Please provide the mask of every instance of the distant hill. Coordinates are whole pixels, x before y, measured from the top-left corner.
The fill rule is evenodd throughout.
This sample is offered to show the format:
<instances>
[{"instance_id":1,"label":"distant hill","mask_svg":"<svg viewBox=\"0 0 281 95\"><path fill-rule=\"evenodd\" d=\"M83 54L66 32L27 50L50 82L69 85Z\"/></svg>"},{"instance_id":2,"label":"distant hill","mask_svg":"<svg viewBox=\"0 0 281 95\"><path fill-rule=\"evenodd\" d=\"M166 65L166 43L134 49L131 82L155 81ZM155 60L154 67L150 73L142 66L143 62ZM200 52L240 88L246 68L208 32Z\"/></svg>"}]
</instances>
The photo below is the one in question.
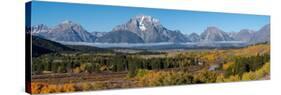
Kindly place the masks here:
<instances>
[{"instance_id":1,"label":"distant hill","mask_svg":"<svg viewBox=\"0 0 281 95\"><path fill-rule=\"evenodd\" d=\"M32 36L32 56L35 57L39 56L43 54L56 52L67 51L73 51L76 49L73 49L59 43L49 40L36 36Z\"/></svg>"},{"instance_id":2,"label":"distant hill","mask_svg":"<svg viewBox=\"0 0 281 95\"><path fill-rule=\"evenodd\" d=\"M32 57L36 57L41 55L43 54L52 53L69 52L112 52L112 51L108 49L104 49L96 47L91 46L75 45L66 45L60 44L60 43L45 39L41 37L36 36L32 36Z\"/></svg>"}]
</instances>

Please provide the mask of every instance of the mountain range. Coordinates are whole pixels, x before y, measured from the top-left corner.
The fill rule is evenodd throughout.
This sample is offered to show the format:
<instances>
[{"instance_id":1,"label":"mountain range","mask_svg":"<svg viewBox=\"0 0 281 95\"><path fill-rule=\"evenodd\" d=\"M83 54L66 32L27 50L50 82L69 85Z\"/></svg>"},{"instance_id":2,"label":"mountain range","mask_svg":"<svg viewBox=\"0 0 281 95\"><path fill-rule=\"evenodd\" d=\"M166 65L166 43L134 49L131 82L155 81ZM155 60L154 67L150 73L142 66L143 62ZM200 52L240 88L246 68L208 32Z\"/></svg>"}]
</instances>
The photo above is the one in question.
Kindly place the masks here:
<instances>
[{"instance_id":1,"label":"mountain range","mask_svg":"<svg viewBox=\"0 0 281 95\"><path fill-rule=\"evenodd\" d=\"M33 35L40 36L44 38L56 41L62 41L79 42L94 42L96 40L96 36L95 36L88 32L79 24L77 24L71 21L66 20L57 25L53 28L49 28L45 25L42 24L40 25L35 26L30 29L32 29L31 31Z\"/></svg>"},{"instance_id":2,"label":"mountain range","mask_svg":"<svg viewBox=\"0 0 281 95\"><path fill-rule=\"evenodd\" d=\"M200 36L202 41L208 41L206 42L213 41L231 41L233 40L227 33L216 27L207 27L207 28Z\"/></svg>"},{"instance_id":3,"label":"mountain range","mask_svg":"<svg viewBox=\"0 0 281 95\"><path fill-rule=\"evenodd\" d=\"M136 39L142 38L137 42L149 43L168 42L187 42L189 41L181 32L177 31L170 30L161 25L159 20L150 16L140 15L139 15L130 19L127 23L119 25L112 29L112 30L111 33L110 33L104 36L109 36L106 38L102 37L102 38L97 40L97 42L102 41L100 42L104 42L104 40L106 40L114 38L112 34L116 34L112 32L127 32L122 34L131 35L131 33L136 34L133 36L139 36L134 38L138 38Z\"/></svg>"},{"instance_id":4,"label":"mountain range","mask_svg":"<svg viewBox=\"0 0 281 95\"><path fill-rule=\"evenodd\" d=\"M237 32L226 32L219 28L214 26L207 27L201 34L193 33L188 35L184 35L181 31L177 30L172 30L168 29L161 24L159 20L151 16L143 15L137 15L137 16L130 18L126 23L118 25L108 32L89 32L83 28L80 24L72 22L67 20L60 23L54 27L50 28L44 24L36 25L31 27L31 31L32 35L37 36L54 41L73 42L78 42L101 43L151 43L170 42L175 43L198 42L207 42L228 41L243 41L248 43L252 43L269 42L270 40L270 25L268 24L264 26L260 29L256 31L247 29L243 29Z\"/></svg>"}]
</instances>

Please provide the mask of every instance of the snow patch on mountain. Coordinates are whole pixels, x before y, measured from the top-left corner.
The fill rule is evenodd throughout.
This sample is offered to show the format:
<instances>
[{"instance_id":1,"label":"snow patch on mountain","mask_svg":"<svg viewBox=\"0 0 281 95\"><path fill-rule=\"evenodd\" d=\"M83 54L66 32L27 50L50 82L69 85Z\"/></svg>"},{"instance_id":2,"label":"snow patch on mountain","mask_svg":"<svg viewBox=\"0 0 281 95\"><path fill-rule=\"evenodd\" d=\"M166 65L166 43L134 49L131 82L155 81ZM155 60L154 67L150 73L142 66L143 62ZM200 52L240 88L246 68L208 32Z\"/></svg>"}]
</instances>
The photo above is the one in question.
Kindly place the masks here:
<instances>
[{"instance_id":1,"label":"snow patch on mountain","mask_svg":"<svg viewBox=\"0 0 281 95\"><path fill-rule=\"evenodd\" d=\"M144 16L143 17L142 15L141 20L139 23L139 28L142 30L140 31L145 31L146 29L145 25L143 24Z\"/></svg>"}]
</instances>

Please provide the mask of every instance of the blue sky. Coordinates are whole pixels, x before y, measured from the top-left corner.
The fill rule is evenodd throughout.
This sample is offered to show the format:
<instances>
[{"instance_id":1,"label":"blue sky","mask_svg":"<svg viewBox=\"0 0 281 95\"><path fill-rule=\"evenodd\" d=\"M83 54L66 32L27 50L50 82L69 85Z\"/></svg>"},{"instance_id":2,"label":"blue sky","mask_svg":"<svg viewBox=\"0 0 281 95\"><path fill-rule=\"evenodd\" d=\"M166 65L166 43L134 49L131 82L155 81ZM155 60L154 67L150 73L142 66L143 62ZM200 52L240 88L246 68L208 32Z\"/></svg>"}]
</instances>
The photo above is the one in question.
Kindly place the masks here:
<instances>
[{"instance_id":1,"label":"blue sky","mask_svg":"<svg viewBox=\"0 0 281 95\"><path fill-rule=\"evenodd\" d=\"M180 10L155 9L149 8L125 7L116 6L112 6L81 4L61 3L47 2L37 1L33 1L32 6L31 23L32 25L43 24L50 26L48 27L53 27L61 22L65 20L69 20L82 25L88 32L97 31L103 32L107 32L111 30L116 26L127 22L131 18L137 15L143 14L152 16L155 18L159 19L161 24L165 27L172 30L179 30L184 33L187 34L194 32L199 33L203 32L208 26L214 26L218 27L226 32L237 31L244 29L250 29L257 30L266 24L270 23L270 16L256 15L234 14L207 12L186 11Z\"/></svg>"}]
</instances>

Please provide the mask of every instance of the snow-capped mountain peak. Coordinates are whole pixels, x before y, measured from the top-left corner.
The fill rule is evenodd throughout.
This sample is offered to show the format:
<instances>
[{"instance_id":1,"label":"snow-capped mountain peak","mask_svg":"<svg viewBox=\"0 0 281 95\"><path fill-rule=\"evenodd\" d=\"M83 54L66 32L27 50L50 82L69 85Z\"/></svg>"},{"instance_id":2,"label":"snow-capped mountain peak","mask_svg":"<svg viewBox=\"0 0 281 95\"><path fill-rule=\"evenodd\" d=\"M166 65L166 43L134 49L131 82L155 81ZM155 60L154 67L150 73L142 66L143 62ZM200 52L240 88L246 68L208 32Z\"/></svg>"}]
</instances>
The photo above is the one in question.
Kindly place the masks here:
<instances>
[{"instance_id":1,"label":"snow-capped mountain peak","mask_svg":"<svg viewBox=\"0 0 281 95\"><path fill-rule=\"evenodd\" d=\"M161 25L159 20L151 16L143 15L138 15L133 17L127 22L127 23L116 26L112 31L114 32L119 31L117 32L124 31L131 32L135 34L141 38L144 42L144 43L148 43L165 42L185 42L187 41L185 36L180 32L170 30Z\"/></svg>"},{"instance_id":2,"label":"snow-capped mountain peak","mask_svg":"<svg viewBox=\"0 0 281 95\"><path fill-rule=\"evenodd\" d=\"M73 23L73 22L69 20L65 20L60 23L62 24L69 24Z\"/></svg>"},{"instance_id":3,"label":"snow-capped mountain peak","mask_svg":"<svg viewBox=\"0 0 281 95\"><path fill-rule=\"evenodd\" d=\"M79 24L77 24L69 20L64 20L66 21L63 21L59 24L58 24L56 28L60 28L65 29L72 28L76 30L77 30L81 31L79 30L83 31L83 29L81 25Z\"/></svg>"},{"instance_id":4,"label":"snow-capped mountain peak","mask_svg":"<svg viewBox=\"0 0 281 95\"><path fill-rule=\"evenodd\" d=\"M140 26L143 27L141 26L152 25L156 25L154 26L159 25L160 25L160 24L159 20L151 16L143 15L138 15L133 18L131 19L134 20L139 23Z\"/></svg>"},{"instance_id":5,"label":"snow-capped mountain peak","mask_svg":"<svg viewBox=\"0 0 281 95\"><path fill-rule=\"evenodd\" d=\"M31 31L33 34L40 33L49 32L50 28L47 28L49 27L43 24L38 24L40 25L35 25L31 27Z\"/></svg>"},{"instance_id":6,"label":"snow-capped mountain peak","mask_svg":"<svg viewBox=\"0 0 281 95\"><path fill-rule=\"evenodd\" d=\"M76 42L95 42L93 41L97 38L91 34L84 29L80 24L77 24L71 21L67 20L65 21L63 21L54 27L54 28L46 30L48 32L41 32L36 34L36 35L41 36L45 38L47 38L51 40L57 41L61 41Z\"/></svg>"},{"instance_id":7,"label":"snow-capped mountain peak","mask_svg":"<svg viewBox=\"0 0 281 95\"><path fill-rule=\"evenodd\" d=\"M139 23L139 28L141 31L145 31L146 29L145 25L143 24L144 16L143 17L142 15L141 20Z\"/></svg>"}]
</instances>

